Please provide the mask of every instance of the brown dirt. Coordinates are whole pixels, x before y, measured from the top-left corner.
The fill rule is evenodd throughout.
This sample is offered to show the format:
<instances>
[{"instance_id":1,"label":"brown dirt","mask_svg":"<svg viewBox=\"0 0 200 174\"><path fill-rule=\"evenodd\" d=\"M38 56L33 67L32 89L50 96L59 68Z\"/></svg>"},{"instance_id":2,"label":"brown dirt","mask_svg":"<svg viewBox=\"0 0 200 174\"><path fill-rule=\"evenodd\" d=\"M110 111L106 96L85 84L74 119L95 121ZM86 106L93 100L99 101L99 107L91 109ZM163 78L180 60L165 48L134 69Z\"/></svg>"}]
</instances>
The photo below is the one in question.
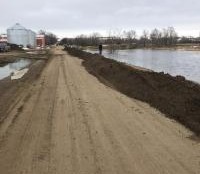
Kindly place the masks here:
<instances>
[{"instance_id":1,"label":"brown dirt","mask_svg":"<svg viewBox=\"0 0 200 174\"><path fill-rule=\"evenodd\" d=\"M2 80L0 80L0 123L5 119L7 115L7 111L13 106L10 105L12 105L15 98L20 95L21 92L27 88L32 82L33 81L38 78L42 70L46 63L44 60L36 60L38 61L33 61L29 67L29 70L27 74L25 74L23 78L18 80L14 80L12 81L11 82L10 77L8 77ZM2 65L4 61L5 64L12 62L16 60L15 58L8 58L6 59L2 59Z\"/></svg>"},{"instance_id":2,"label":"brown dirt","mask_svg":"<svg viewBox=\"0 0 200 174\"><path fill-rule=\"evenodd\" d=\"M192 82L185 80L182 76L173 77L167 74L154 72L142 71L122 63L117 62L113 60L107 59L101 56L87 53L76 49L66 48L69 53L85 60L83 64L90 73L94 75L100 80L106 84L109 85L128 96L148 103L152 106L158 109L169 117L178 121L198 135L200 135L200 86Z\"/></svg>"},{"instance_id":3,"label":"brown dirt","mask_svg":"<svg viewBox=\"0 0 200 174\"><path fill-rule=\"evenodd\" d=\"M0 124L0 173L5 174L115 174L199 174L200 170L199 161L200 143L189 138L194 134L189 131L179 124L168 119L159 112L145 103L128 97L117 91L100 83L96 77L88 73L82 65L83 60L77 58L69 55L58 47L53 50L53 56L46 65L39 78L33 79L27 84L20 86L24 89L19 91L17 96L13 96L9 110L7 110L6 117Z\"/></svg>"}]
</instances>

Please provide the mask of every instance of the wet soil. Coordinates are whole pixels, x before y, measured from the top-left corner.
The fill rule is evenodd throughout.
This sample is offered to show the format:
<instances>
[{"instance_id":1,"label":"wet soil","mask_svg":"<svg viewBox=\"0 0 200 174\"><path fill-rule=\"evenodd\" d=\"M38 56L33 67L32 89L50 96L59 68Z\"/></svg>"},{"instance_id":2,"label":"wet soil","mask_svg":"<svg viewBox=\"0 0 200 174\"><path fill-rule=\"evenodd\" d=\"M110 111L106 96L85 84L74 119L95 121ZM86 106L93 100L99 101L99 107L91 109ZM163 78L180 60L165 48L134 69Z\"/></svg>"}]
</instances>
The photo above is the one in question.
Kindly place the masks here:
<instances>
[{"instance_id":1,"label":"wet soil","mask_svg":"<svg viewBox=\"0 0 200 174\"><path fill-rule=\"evenodd\" d=\"M24 77L18 80L15 80L11 81L10 76L1 80L0 81L0 123L6 118L7 114L7 113L12 106L12 104L16 97L17 96L30 85L32 84L34 80L35 80L40 76L41 72L47 61L47 55L42 57L37 55L37 56L39 60L35 59L32 62L28 67L29 69L28 73L24 75ZM4 57L0 57L0 67L16 61L20 58L15 55L16 56L11 55L7 56L7 55L2 56ZM31 58L31 56L26 55L26 58ZM43 58L43 57L45 57L44 61Z\"/></svg>"}]
</instances>

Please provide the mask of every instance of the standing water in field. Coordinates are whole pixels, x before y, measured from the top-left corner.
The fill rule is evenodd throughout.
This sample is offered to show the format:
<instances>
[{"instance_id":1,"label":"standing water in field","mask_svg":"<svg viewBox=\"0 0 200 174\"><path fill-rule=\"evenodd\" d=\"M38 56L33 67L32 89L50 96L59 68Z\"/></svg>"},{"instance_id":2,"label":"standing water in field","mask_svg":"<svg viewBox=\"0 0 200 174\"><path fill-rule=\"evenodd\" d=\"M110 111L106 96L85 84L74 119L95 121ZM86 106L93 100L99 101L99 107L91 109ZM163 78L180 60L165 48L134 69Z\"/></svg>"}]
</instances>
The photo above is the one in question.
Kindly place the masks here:
<instances>
[{"instance_id":1,"label":"standing water in field","mask_svg":"<svg viewBox=\"0 0 200 174\"><path fill-rule=\"evenodd\" d=\"M23 68L24 68L29 65L32 61L28 59L18 59L18 60L12 63L9 63L2 67L0 67L0 80L11 75L11 73L12 73L17 70L19 70Z\"/></svg>"},{"instance_id":2,"label":"standing water in field","mask_svg":"<svg viewBox=\"0 0 200 174\"><path fill-rule=\"evenodd\" d=\"M185 77L186 79L194 81L200 83L200 51L194 51L172 50L162 50L142 49L135 49L131 50L117 50L111 53L109 50L104 50L102 54L103 56L122 62L133 65L138 66L152 70L156 72L163 72L168 73L173 76L175 76L180 75ZM86 50L89 52L94 53L99 53L96 51Z\"/></svg>"}]
</instances>

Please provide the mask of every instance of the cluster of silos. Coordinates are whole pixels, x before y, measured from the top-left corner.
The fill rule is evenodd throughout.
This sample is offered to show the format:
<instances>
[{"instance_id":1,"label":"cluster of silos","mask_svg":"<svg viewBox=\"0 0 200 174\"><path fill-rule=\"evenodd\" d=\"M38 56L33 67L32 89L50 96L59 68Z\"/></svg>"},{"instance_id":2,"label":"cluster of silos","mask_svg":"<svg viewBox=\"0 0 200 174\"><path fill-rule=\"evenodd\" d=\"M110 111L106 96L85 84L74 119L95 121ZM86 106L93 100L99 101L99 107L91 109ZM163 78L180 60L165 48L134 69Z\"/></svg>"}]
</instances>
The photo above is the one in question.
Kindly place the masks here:
<instances>
[{"instance_id":1,"label":"cluster of silos","mask_svg":"<svg viewBox=\"0 0 200 174\"><path fill-rule=\"evenodd\" d=\"M19 24L20 23L16 23L14 26L7 29L7 35L8 43L12 44L21 45L24 47L32 47L32 48L36 47L36 33L28 29L27 29Z\"/></svg>"}]
</instances>

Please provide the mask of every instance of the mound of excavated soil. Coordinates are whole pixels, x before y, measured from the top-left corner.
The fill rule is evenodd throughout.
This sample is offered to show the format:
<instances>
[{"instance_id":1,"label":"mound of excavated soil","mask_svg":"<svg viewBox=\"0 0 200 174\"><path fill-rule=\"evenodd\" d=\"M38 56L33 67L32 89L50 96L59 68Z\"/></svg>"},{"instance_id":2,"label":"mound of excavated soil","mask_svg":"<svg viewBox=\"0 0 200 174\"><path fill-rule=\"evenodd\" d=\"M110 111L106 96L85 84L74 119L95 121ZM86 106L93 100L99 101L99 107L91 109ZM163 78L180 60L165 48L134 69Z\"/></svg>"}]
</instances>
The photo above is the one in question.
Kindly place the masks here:
<instances>
[{"instance_id":1,"label":"mound of excavated soil","mask_svg":"<svg viewBox=\"0 0 200 174\"><path fill-rule=\"evenodd\" d=\"M152 72L144 71L139 70L127 65L103 57L98 55L85 52L80 50L69 48L65 48L70 54L78 57L83 59L83 65L88 71L90 73L96 76L100 81L109 85L128 96L148 103L162 112L167 116L178 121L198 135L200 135L200 85L194 83L186 80L182 76L173 77L168 74Z\"/></svg>"}]
</instances>

